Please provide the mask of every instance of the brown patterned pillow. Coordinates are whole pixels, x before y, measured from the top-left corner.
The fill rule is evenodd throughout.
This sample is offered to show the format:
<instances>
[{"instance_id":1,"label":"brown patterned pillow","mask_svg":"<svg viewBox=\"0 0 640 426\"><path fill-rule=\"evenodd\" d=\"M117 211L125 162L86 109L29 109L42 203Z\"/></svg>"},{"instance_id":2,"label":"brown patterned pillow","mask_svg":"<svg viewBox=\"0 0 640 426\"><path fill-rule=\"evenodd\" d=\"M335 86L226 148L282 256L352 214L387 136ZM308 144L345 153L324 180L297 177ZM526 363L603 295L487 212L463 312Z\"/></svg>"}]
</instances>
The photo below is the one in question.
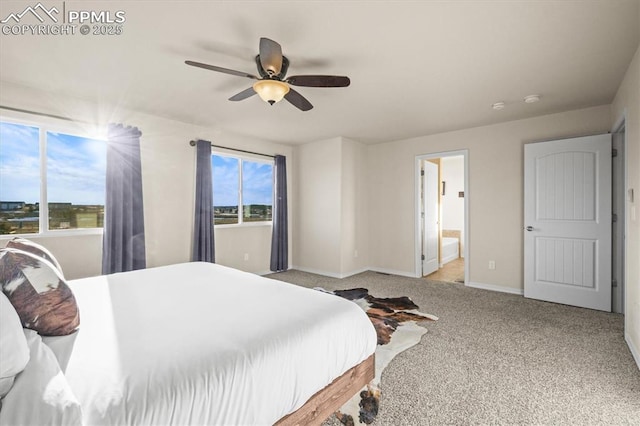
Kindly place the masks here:
<instances>
[{"instance_id":1,"label":"brown patterned pillow","mask_svg":"<svg viewBox=\"0 0 640 426\"><path fill-rule=\"evenodd\" d=\"M0 281L3 291L16 310L24 327L37 331L41 335L57 336L70 334L79 327L79 313L75 298L71 290L65 281L61 273L52 263L37 255L21 250L13 248L0 249Z\"/></svg>"},{"instance_id":2,"label":"brown patterned pillow","mask_svg":"<svg viewBox=\"0 0 640 426\"><path fill-rule=\"evenodd\" d=\"M19 237L15 237L6 244L6 248L14 248L29 252L45 259L52 263L60 272L62 276L63 274L62 268L57 260L50 251L41 245L30 240L23 238Z\"/></svg>"}]
</instances>

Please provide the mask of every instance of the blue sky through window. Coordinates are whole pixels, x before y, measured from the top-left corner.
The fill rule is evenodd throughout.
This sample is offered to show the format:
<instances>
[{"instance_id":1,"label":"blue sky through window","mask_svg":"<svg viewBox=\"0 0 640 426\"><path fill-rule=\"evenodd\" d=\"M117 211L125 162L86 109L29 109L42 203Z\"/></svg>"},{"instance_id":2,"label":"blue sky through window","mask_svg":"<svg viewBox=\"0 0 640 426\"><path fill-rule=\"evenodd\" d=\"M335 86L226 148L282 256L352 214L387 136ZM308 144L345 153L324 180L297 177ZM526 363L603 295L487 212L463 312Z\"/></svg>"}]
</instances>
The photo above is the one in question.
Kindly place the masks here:
<instances>
[{"instance_id":1,"label":"blue sky through window","mask_svg":"<svg viewBox=\"0 0 640 426\"><path fill-rule=\"evenodd\" d=\"M213 202L214 206L238 206L239 176L240 160L236 157L230 157L218 155L212 155L213 183ZM243 183L242 181L243 200L243 204L257 204L272 205L273 193L273 175L273 164L243 160L242 165Z\"/></svg>"},{"instance_id":2,"label":"blue sky through window","mask_svg":"<svg viewBox=\"0 0 640 426\"><path fill-rule=\"evenodd\" d=\"M102 141L64 134L47 132L47 193L49 202L69 202L73 204L94 205L105 205L106 143Z\"/></svg>"},{"instance_id":3,"label":"blue sky through window","mask_svg":"<svg viewBox=\"0 0 640 426\"><path fill-rule=\"evenodd\" d=\"M236 158L214 155L212 155L213 187L213 206L238 206L239 176L239 160Z\"/></svg>"},{"instance_id":4,"label":"blue sky through window","mask_svg":"<svg viewBox=\"0 0 640 426\"><path fill-rule=\"evenodd\" d=\"M273 181L272 172L273 167L271 164L254 162L247 161L243 161L243 205L253 204L272 205L273 192L272 189Z\"/></svg>"},{"instance_id":5,"label":"blue sky through window","mask_svg":"<svg viewBox=\"0 0 640 426\"><path fill-rule=\"evenodd\" d=\"M47 132L47 182L48 202L71 203L77 205L105 205L106 142L102 141L59 133ZM40 201L40 175L39 128L4 122L0 122L0 201L23 201L27 203L35 203Z\"/></svg>"},{"instance_id":6,"label":"blue sky through window","mask_svg":"<svg viewBox=\"0 0 640 426\"><path fill-rule=\"evenodd\" d=\"M0 122L0 201L23 201L27 203L34 203L39 202L40 192L40 166L39 143L39 128Z\"/></svg>"}]
</instances>

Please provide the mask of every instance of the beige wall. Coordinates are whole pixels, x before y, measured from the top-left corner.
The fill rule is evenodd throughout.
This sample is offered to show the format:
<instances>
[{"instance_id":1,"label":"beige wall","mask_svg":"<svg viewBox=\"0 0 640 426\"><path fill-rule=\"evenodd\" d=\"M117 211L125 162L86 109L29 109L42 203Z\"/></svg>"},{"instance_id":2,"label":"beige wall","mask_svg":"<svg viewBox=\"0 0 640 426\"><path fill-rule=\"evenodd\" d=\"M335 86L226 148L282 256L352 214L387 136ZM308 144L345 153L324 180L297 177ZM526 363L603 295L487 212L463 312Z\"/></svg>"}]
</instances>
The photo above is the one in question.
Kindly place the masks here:
<instances>
[{"instance_id":1,"label":"beige wall","mask_svg":"<svg viewBox=\"0 0 640 426\"><path fill-rule=\"evenodd\" d=\"M94 234L92 235L85 235L58 237L50 236L35 236L27 235L25 237L41 244L51 251L60 264L66 279L73 279L99 275L101 271L102 241L102 234ZM9 239L3 237L0 241L0 247L4 247Z\"/></svg>"},{"instance_id":2,"label":"beige wall","mask_svg":"<svg viewBox=\"0 0 640 426\"><path fill-rule=\"evenodd\" d=\"M189 261L191 254L195 175L195 149L189 145L189 140L199 138L209 140L216 144L266 153L286 155L288 162L292 162L292 147L225 134L209 129L146 114L123 110L106 105L96 105L58 95L40 92L3 82L0 88L0 104L12 107L71 117L77 120L104 125L109 122L119 122L139 127L142 132L141 145L147 264L150 267ZM218 263L225 264L252 272L263 273L269 271L271 226L256 226L252 227L216 230L216 252ZM101 235L88 235L72 237L31 237L49 247L60 261L68 279L101 274ZM100 127L93 125L80 124L81 131L85 127ZM288 173L289 189L292 179L292 173ZM244 260L245 253L249 253L249 261ZM0 110L1 114L10 115L6 111ZM4 245L6 238L0 241L0 245Z\"/></svg>"},{"instance_id":3,"label":"beige wall","mask_svg":"<svg viewBox=\"0 0 640 426\"><path fill-rule=\"evenodd\" d=\"M499 124L368 146L368 194L370 266L375 269L415 276L415 211L415 156L468 149L469 173L469 186L467 190L470 211L468 235L469 241L469 279L472 284L493 287L512 292L522 292L523 283L523 145L529 142L608 132L611 126L609 105ZM496 270L488 270L489 260L496 261Z\"/></svg>"},{"instance_id":4,"label":"beige wall","mask_svg":"<svg viewBox=\"0 0 640 426\"><path fill-rule=\"evenodd\" d=\"M342 162L341 191L342 208L341 227L341 259L340 276L348 276L368 269L368 213L366 209L366 191L367 183L365 179L366 155L366 147L360 143L343 137L342 144Z\"/></svg>"},{"instance_id":5,"label":"beige wall","mask_svg":"<svg viewBox=\"0 0 640 426\"><path fill-rule=\"evenodd\" d=\"M640 47L639 47L626 73L623 81L619 88L612 105L612 124L616 125L625 117L625 133L627 172L627 188L634 189L634 201L626 201L627 231L625 248L627 261L625 267L626 282L625 291L625 337L635 357L636 361L640 367L640 205L639 201L640 193Z\"/></svg>"},{"instance_id":6,"label":"beige wall","mask_svg":"<svg viewBox=\"0 0 640 426\"><path fill-rule=\"evenodd\" d=\"M366 154L365 146L349 139L339 137L307 144L295 148L296 200L294 233L295 263L296 269L337 277L344 277L365 270L367 266L367 249L366 238L367 224L365 204L366 193L365 188L364 173Z\"/></svg>"},{"instance_id":7,"label":"beige wall","mask_svg":"<svg viewBox=\"0 0 640 426\"><path fill-rule=\"evenodd\" d=\"M249 226L237 228L216 228L215 233L216 257L216 263L242 270L260 274L270 273L269 268L272 231L272 227L270 226ZM245 255L249 258L245 260Z\"/></svg>"},{"instance_id":8,"label":"beige wall","mask_svg":"<svg viewBox=\"0 0 640 426\"><path fill-rule=\"evenodd\" d=\"M295 197L297 201L294 211L294 248L295 252L294 265L296 269L336 276L339 275L341 260L341 237L340 233L341 213L341 174L342 138L335 138L302 145L295 148L294 171L297 177L295 184Z\"/></svg>"}]
</instances>

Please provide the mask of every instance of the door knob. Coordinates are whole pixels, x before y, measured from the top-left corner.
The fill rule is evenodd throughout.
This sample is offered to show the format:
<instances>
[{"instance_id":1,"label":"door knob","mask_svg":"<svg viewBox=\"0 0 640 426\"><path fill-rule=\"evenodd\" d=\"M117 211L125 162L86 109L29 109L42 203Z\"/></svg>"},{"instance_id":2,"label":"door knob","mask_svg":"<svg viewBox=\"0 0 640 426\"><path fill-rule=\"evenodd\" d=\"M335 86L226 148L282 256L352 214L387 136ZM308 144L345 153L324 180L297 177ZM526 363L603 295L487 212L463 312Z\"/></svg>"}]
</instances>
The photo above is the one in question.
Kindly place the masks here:
<instances>
[{"instance_id":1,"label":"door knob","mask_svg":"<svg viewBox=\"0 0 640 426\"><path fill-rule=\"evenodd\" d=\"M535 229L531 226L527 226L525 229L530 232L534 230Z\"/></svg>"}]
</instances>

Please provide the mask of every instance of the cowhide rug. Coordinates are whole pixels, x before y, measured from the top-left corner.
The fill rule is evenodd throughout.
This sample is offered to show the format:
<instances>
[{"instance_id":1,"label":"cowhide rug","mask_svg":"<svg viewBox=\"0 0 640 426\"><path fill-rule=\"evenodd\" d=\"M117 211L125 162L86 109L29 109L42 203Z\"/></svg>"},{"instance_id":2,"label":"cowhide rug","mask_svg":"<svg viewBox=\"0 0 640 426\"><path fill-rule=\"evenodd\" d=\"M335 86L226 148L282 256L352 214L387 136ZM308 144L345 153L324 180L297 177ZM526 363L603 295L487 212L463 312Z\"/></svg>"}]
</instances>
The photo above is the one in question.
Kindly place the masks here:
<instances>
[{"instance_id":1,"label":"cowhide rug","mask_svg":"<svg viewBox=\"0 0 640 426\"><path fill-rule=\"evenodd\" d=\"M378 414L381 391L379 384L383 370L395 356L420 342L422 336L428 331L416 323L428 320L434 321L439 319L435 316L418 312L419 307L406 296L391 298L378 298L369 294L367 289L359 288L345 290L327 291L318 287L317 290L328 292L352 301L357 304L365 311L372 322L377 334L377 347L375 353L375 378L337 412L336 416L344 425L351 426L360 423L371 424Z\"/></svg>"}]
</instances>

